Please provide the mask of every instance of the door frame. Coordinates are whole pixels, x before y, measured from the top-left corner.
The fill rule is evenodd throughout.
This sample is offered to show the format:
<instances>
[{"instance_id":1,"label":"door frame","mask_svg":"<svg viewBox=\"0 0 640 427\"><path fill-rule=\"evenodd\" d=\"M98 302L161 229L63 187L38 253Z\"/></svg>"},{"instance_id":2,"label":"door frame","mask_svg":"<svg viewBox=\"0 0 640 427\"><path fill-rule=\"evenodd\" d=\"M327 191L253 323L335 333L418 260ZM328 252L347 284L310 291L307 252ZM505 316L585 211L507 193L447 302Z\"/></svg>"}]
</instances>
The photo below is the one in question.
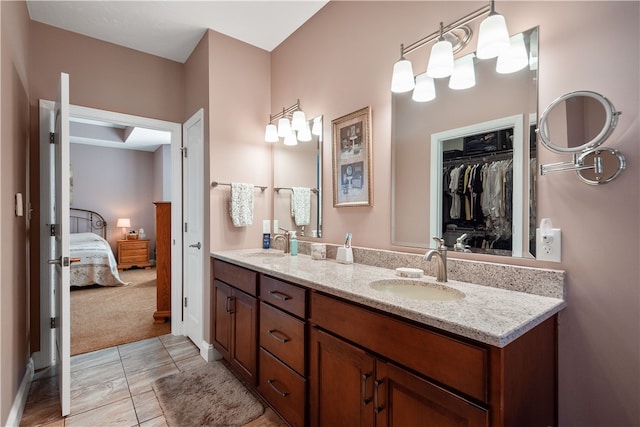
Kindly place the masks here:
<instances>
[{"instance_id":1,"label":"door frame","mask_svg":"<svg viewBox=\"0 0 640 427\"><path fill-rule=\"evenodd\" d=\"M184 328L182 316L182 200L182 168L181 164L182 124L139 116L74 105L70 105L70 117L96 120L117 123L129 126L140 126L152 129L166 131L171 133L171 182L172 206L171 237L172 241L171 254L172 263L171 278L171 307L173 315L171 321L171 334L176 335L184 335ZM49 321L52 303L48 289L47 278L42 275L47 273L41 269L40 286L40 293L41 299L40 352L34 353L33 357L36 369L51 366L54 348L51 334L46 333L50 328ZM55 107L55 102L41 99L39 104L40 114L40 146L48 144L49 136L50 111ZM48 235L45 223L40 223L40 230L41 240ZM42 186L45 178L41 176L40 181L42 201L42 189L49 185ZM41 264L49 255L43 255L41 248ZM201 342L196 345L201 346Z\"/></svg>"}]
</instances>

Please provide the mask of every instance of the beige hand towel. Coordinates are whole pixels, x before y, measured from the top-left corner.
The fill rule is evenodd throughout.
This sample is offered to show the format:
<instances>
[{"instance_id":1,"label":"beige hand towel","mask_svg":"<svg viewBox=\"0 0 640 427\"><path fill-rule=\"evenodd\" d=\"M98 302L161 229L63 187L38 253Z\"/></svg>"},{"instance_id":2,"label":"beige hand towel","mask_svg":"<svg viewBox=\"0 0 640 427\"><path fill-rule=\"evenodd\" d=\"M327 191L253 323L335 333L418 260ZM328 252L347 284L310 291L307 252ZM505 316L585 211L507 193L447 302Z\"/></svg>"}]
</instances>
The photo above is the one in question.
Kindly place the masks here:
<instances>
[{"instance_id":1,"label":"beige hand towel","mask_svg":"<svg viewBox=\"0 0 640 427\"><path fill-rule=\"evenodd\" d=\"M310 221L310 195L311 191L310 188L300 187L292 187L291 198L291 213L297 226L309 225Z\"/></svg>"},{"instance_id":2,"label":"beige hand towel","mask_svg":"<svg viewBox=\"0 0 640 427\"><path fill-rule=\"evenodd\" d=\"M254 199L254 184L238 183L231 183L230 214L234 227L240 227L251 226L253 221Z\"/></svg>"}]
</instances>

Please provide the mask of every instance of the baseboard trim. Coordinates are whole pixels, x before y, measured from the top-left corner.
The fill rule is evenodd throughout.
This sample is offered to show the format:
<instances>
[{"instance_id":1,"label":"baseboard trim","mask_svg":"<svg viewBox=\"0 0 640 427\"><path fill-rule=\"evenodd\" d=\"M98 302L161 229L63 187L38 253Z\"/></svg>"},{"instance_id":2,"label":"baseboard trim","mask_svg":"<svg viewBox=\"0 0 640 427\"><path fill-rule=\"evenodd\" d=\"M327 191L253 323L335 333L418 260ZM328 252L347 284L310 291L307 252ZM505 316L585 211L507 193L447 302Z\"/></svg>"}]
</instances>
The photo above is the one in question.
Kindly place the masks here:
<instances>
[{"instance_id":1,"label":"baseboard trim","mask_svg":"<svg viewBox=\"0 0 640 427\"><path fill-rule=\"evenodd\" d=\"M222 355L214 348L212 344L210 344L203 340L200 345L200 354L203 359L207 362L211 362L222 359Z\"/></svg>"},{"instance_id":2,"label":"baseboard trim","mask_svg":"<svg viewBox=\"0 0 640 427\"><path fill-rule=\"evenodd\" d=\"M17 394L15 398L7 420L7 426L19 426L24 411L28 396L30 387L34 374L34 362L30 357L27 367Z\"/></svg>"}]
</instances>

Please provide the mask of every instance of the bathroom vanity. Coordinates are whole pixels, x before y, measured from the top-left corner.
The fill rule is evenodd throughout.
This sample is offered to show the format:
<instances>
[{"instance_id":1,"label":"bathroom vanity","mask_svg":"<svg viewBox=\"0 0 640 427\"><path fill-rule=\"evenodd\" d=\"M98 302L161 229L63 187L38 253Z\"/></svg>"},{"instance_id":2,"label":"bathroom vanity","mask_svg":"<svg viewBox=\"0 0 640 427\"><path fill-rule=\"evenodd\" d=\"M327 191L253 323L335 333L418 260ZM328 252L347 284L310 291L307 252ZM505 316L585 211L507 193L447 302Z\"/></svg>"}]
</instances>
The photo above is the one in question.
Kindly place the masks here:
<instances>
[{"instance_id":1,"label":"bathroom vanity","mask_svg":"<svg viewBox=\"0 0 640 427\"><path fill-rule=\"evenodd\" d=\"M375 289L371 283L382 280L392 283L398 279L393 270L360 264L342 265L332 260L316 261L305 255L292 257L275 250L238 250L212 253L213 290L212 295L214 345L238 375L246 379L287 422L294 426L376 425L501 426L551 426L557 424L556 315L566 305L563 297L539 295L451 280L443 288L463 296L450 300L422 300ZM417 285L436 286L432 277L416 279Z\"/></svg>"}]
</instances>

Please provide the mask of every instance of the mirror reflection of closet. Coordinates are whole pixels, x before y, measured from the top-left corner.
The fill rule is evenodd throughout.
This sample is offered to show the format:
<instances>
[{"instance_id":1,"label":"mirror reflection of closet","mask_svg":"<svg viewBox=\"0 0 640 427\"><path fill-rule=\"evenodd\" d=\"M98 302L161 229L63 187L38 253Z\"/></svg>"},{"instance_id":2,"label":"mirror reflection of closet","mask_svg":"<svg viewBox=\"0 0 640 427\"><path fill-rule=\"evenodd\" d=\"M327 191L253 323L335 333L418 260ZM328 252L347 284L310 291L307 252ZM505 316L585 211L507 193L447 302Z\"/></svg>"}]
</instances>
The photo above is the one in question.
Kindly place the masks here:
<instances>
[{"instance_id":1,"label":"mirror reflection of closet","mask_svg":"<svg viewBox=\"0 0 640 427\"><path fill-rule=\"evenodd\" d=\"M514 200L513 229L520 238L510 250L489 252L493 255L503 255L515 257L531 257L530 235L535 229L535 166L530 170L531 160L535 163L536 151L535 127L537 122L537 103L538 81L537 63L538 45L538 27L523 32L530 60L528 66L521 70L510 74L496 73L496 58L475 61L476 85L469 89L455 90L448 88L448 79L435 79L437 99L423 103L412 101L410 93L392 94L392 244L400 246L426 248L431 246L434 230L442 230L442 223L437 218L443 212L442 197L436 198L442 191L434 181L434 176L441 176L442 166L442 147L435 153L432 145L435 135L442 136L449 132L467 129L466 136L508 128L513 125L508 123L497 128L482 128L484 124L516 116L520 117L519 121L522 133L513 140L514 152L520 149L521 157L512 160L519 169L519 182L513 190L514 197L520 197L519 201ZM529 194L534 195L530 202ZM440 141L453 138L447 137Z\"/></svg>"},{"instance_id":2,"label":"mirror reflection of closet","mask_svg":"<svg viewBox=\"0 0 640 427\"><path fill-rule=\"evenodd\" d=\"M309 122L312 130L312 140L307 142L299 142L295 145L284 145L282 141L274 143L273 150L273 180L274 184L273 203L273 219L278 221L278 226L288 230L295 230L298 237L322 238L322 175L322 133L323 123L322 116L318 116ZM305 215L296 215L292 208L293 188L309 189L308 221L304 220ZM273 233L281 233L281 230L272 230Z\"/></svg>"}]
</instances>

